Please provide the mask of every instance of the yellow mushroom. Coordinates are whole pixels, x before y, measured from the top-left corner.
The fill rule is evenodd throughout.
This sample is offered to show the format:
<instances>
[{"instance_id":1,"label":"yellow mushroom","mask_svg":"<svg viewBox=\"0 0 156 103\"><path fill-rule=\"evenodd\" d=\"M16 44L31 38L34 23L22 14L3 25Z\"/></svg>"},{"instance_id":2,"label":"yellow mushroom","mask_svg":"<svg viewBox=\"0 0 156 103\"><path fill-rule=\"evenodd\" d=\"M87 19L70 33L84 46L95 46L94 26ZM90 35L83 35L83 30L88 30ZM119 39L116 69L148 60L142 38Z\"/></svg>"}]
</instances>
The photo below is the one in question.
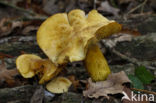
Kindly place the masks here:
<instances>
[{"instance_id":1,"label":"yellow mushroom","mask_svg":"<svg viewBox=\"0 0 156 103\"><path fill-rule=\"evenodd\" d=\"M63 93L68 91L68 89L71 85L72 84L70 80L64 77L58 77L48 83L46 86L47 90L53 93Z\"/></svg>"},{"instance_id":2,"label":"yellow mushroom","mask_svg":"<svg viewBox=\"0 0 156 103\"><path fill-rule=\"evenodd\" d=\"M41 65L42 70L41 74L41 78L39 82L41 84L42 84L48 81L58 74L56 71L59 71L57 70L61 68L57 68L50 60L44 60L44 58L41 62L42 66Z\"/></svg>"},{"instance_id":3,"label":"yellow mushroom","mask_svg":"<svg viewBox=\"0 0 156 103\"><path fill-rule=\"evenodd\" d=\"M88 49L88 50L85 60L84 60L86 68L87 68L88 72L91 76L92 80L97 81L101 81L106 79L107 77L111 72L106 60L97 44L93 44L89 46Z\"/></svg>"},{"instance_id":4,"label":"yellow mushroom","mask_svg":"<svg viewBox=\"0 0 156 103\"><path fill-rule=\"evenodd\" d=\"M92 41L94 37L97 41L115 33L120 31L122 26L113 20L109 20L100 14L95 10L90 11L88 15L86 16L84 12L84 11L78 9L74 10L73 10L67 14L65 13L59 13L54 15L50 17L41 24L37 33L37 42L44 53L48 56L51 61L57 65L62 64L64 64L68 62L79 61L86 59L85 64L89 73L91 74L92 79L95 80L104 80L110 72L105 71L109 69L107 62L104 58L103 56L96 57L98 56L95 55L102 55L102 54L98 46L92 47L91 46L90 41ZM91 64L90 63L94 64L96 68L94 70L92 66L87 66ZM97 51L95 52L92 50L96 49ZM91 55L93 57L87 57ZM99 76L98 72L99 73L102 72ZM92 49L87 49L91 47ZM98 66L98 65L102 65L103 66ZM93 73L90 72L94 72L94 76ZM93 60L96 59L95 61ZM102 60L100 61L97 60Z\"/></svg>"},{"instance_id":5,"label":"yellow mushroom","mask_svg":"<svg viewBox=\"0 0 156 103\"><path fill-rule=\"evenodd\" d=\"M36 73L34 72L40 68L41 67L37 65L36 62L37 61L41 60L42 59L38 56L31 54L22 54L24 55L20 55L16 60L16 66L21 75L25 78L32 78Z\"/></svg>"},{"instance_id":6,"label":"yellow mushroom","mask_svg":"<svg viewBox=\"0 0 156 103\"><path fill-rule=\"evenodd\" d=\"M33 54L22 54L24 55L20 55L16 60L16 64L17 68L22 76L25 78L31 78L37 74L38 74L41 79L40 79L39 83L42 84L45 82L49 81L52 78L58 74L58 70L62 69L61 68L57 68L50 60L40 58L40 57Z\"/></svg>"}]
</instances>

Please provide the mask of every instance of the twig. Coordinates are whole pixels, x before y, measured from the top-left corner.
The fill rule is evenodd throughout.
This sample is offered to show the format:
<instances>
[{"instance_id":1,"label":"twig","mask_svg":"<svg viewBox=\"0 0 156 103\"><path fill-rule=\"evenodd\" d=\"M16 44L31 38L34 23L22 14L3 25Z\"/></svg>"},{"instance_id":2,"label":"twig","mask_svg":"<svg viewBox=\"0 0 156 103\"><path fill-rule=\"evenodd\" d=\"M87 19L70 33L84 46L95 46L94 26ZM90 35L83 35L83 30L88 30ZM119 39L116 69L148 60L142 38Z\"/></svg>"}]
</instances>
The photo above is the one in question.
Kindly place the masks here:
<instances>
[{"instance_id":1,"label":"twig","mask_svg":"<svg viewBox=\"0 0 156 103\"><path fill-rule=\"evenodd\" d=\"M152 66L156 66L156 63L150 62L141 62L138 60L134 58L131 58L123 54L122 54L118 51L113 48L109 51L113 51L111 52L125 60L127 60L127 61L132 63L138 66L142 66L141 65L146 67L147 68L154 70L155 70L155 67Z\"/></svg>"},{"instance_id":2,"label":"twig","mask_svg":"<svg viewBox=\"0 0 156 103\"><path fill-rule=\"evenodd\" d=\"M25 16L25 17L20 18L20 19L29 20L43 20L47 19L47 16L42 16L36 13L31 10L27 10L16 6L12 4L8 3L4 1L0 1L0 4L11 7L22 12L30 14L30 15ZM31 17L31 15L32 15L32 16Z\"/></svg>"},{"instance_id":3,"label":"twig","mask_svg":"<svg viewBox=\"0 0 156 103\"><path fill-rule=\"evenodd\" d=\"M93 0L93 9L96 9L96 0Z\"/></svg>"},{"instance_id":4,"label":"twig","mask_svg":"<svg viewBox=\"0 0 156 103\"><path fill-rule=\"evenodd\" d=\"M26 10L22 8L16 6L10 3L8 3L2 0L1 2L0 0L0 4L11 7L15 9L32 15L38 15L36 13L30 10Z\"/></svg>"},{"instance_id":5,"label":"twig","mask_svg":"<svg viewBox=\"0 0 156 103\"><path fill-rule=\"evenodd\" d=\"M156 95L156 92L145 90L133 88L130 88L131 90L143 92L148 94L152 94Z\"/></svg>"},{"instance_id":6,"label":"twig","mask_svg":"<svg viewBox=\"0 0 156 103\"><path fill-rule=\"evenodd\" d=\"M47 16L23 16L25 17L21 17L16 20L43 20L43 21L47 19L49 17Z\"/></svg>"},{"instance_id":7,"label":"twig","mask_svg":"<svg viewBox=\"0 0 156 103\"><path fill-rule=\"evenodd\" d=\"M130 58L127 56L123 54L122 54L116 50L114 49L110 50L115 54L123 59L124 59L134 64L139 65L141 64L139 63L138 62L135 58Z\"/></svg>"},{"instance_id":8,"label":"twig","mask_svg":"<svg viewBox=\"0 0 156 103\"><path fill-rule=\"evenodd\" d=\"M16 39L17 42L32 42L36 40L36 37L34 36L11 36L7 37L4 37L0 39L0 45L4 43L6 43Z\"/></svg>"},{"instance_id":9,"label":"twig","mask_svg":"<svg viewBox=\"0 0 156 103\"><path fill-rule=\"evenodd\" d=\"M142 7L141 8L141 13L143 13L144 9L144 5L146 4L148 0L145 0L143 3Z\"/></svg>"},{"instance_id":10,"label":"twig","mask_svg":"<svg viewBox=\"0 0 156 103\"><path fill-rule=\"evenodd\" d=\"M127 14L128 15L133 12L140 8L141 6L143 11L144 6L148 0L144 0L144 2L134 8L130 10Z\"/></svg>"}]
</instances>

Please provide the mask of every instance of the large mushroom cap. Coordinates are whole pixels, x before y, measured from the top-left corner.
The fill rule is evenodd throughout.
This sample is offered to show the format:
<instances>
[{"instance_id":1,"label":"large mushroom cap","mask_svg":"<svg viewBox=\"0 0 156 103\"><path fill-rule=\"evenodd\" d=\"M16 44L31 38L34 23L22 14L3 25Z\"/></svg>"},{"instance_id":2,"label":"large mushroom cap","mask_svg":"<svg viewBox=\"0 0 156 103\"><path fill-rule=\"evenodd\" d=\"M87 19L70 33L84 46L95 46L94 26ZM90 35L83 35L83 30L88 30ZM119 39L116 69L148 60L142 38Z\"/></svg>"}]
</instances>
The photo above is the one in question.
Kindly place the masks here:
<instances>
[{"instance_id":1,"label":"large mushroom cap","mask_svg":"<svg viewBox=\"0 0 156 103\"><path fill-rule=\"evenodd\" d=\"M59 13L52 16L47 19L47 20L43 22L39 29L37 33L37 41L39 45L46 55L56 64L62 64L67 62L68 61L72 62L75 61L79 61L84 59L86 55L86 51L87 45L88 42L91 38L96 37L99 39L121 30L121 28L120 24L116 23L115 21L111 21L107 19L100 14L95 10L90 11L87 17L84 12L84 11L76 9L77 10L73 10L67 14L65 13Z\"/></svg>"},{"instance_id":2,"label":"large mushroom cap","mask_svg":"<svg viewBox=\"0 0 156 103\"><path fill-rule=\"evenodd\" d=\"M30 78L34 76L35 74L35 73L34 69L38 69L38 66L35 62L39 60L40 60L42 59L38 56L31 54L24 54L20 56L16 59L16 64L17 68L22 76L25 78Z\"/></svg>"}]
</instances>

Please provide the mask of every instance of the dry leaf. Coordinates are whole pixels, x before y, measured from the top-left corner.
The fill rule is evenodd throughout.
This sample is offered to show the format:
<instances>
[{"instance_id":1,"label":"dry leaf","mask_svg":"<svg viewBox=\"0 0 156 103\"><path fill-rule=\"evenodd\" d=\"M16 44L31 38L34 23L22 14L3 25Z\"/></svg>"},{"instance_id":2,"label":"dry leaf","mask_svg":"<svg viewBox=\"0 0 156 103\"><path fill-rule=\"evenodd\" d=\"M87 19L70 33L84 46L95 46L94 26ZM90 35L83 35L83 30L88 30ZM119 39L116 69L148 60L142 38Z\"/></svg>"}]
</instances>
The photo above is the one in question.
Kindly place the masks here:
<instances>
[{"instance_id":1,"label":"dry leaf","mask_svg":"<svg viewBox=\"0 0 156 103\"><path fill-rule=\"evenodd\" d=\"M93 98L97 98L101 96L105 96L105 97L109 98L108 94L115 94L122 93L124 88L125 87L121 84L127 83L131 82L130 81L124 71L120 71L122 72L114 73L109 75L106 81L94 82L93 83L91 79L88 80L89 85L88 83L88 89L84 91L83 90L83 95L86 97Z\"/></svg>"},{"instance_id":2,"label":"dry leaf","mask_svg":"<svg viewBox=\"0 0 156 103\"><path fill-rule=\"evenodd\" d=\"M109 3L108 1L103 1L105 2L102 2L100 7L97 9L99 10L107 12L113 14L114 16L118 16L120 10L117 8L112 7Z\"/></svg>"},{"instance_id":3,"label":"dry leaf","mask_svg":"<svg viewBox=\"0 0 156 103\"><path fill-rule=\"evenodd\" d=\"M19 21L12 21L9 19L5 18L1 20L0 23L0 37L3 36L5 36L11 33L15 28L20 27L21 28L23 24L23 22Z\"/></svg>"},{"instance_id":4,"label":"dry leaf","mask_svg":"<svg viewBox=\"0 0 156 103\"><path fill-rule=\"evenodd\" d=\"M8 70L6 67L6 66L3 61L2 64L0 66L0 86L4 81L10 86L11 86L15 84L16 82L14 79L14 75L15 77L18 73L17 69Z\"/></svg>"}]
</instances>

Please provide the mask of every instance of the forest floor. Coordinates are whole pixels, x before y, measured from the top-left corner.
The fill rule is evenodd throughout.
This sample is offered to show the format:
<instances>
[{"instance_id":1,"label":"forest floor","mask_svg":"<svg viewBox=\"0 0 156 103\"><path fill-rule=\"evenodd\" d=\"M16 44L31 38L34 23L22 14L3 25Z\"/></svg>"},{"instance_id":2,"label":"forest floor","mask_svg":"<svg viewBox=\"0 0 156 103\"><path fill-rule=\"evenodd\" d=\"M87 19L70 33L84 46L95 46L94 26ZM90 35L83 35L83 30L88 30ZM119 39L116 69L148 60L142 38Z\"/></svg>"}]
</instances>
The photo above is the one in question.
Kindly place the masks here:
<instances>
[{"instance_id":1,"label":"forest floor","mask_svg":"<svg viewBox=\"0 0 156 103\"><path fill-rule=\"evenodd\" d=\"M83 96L83 91L86 90L87 82L89 76L82 62L67 63L67 65L59 75L67 77L72 80L73 85L69 89L68 93L58 94L54 94L47 91L45 85L38 85L38 78L36 77L30 79L26 79L21 76L17 71L15 62L17 57L22 54L28 53L33 54L37 54L43 58L47 58L46 56L37 44L36 39L36 32L43 21L48 17L56 13L63 12L69 12L70 10L78 8L84 10L87 14L91 9L96 9L107 18L114 20L123 25L123 29L117 34L108 38L101 40L99 44L102 51L106 58L111 69L112 73L117 73L123 71L128 75L135 75L135 70L141 66L147 69L154 77L150 83L141 85L136 82L132 83L134 91L138 91L142 93L155 95L155 100L151 102L156 103L156 35L156 0L89 0L11 0L1 0L0 3L0 103L122 103L135 103L131 101L120 101L123 95L119 94L113 95L109 95L109 99L104 97L94 98L88 98ZM137 89L135 83L139 86L143 86L143 89ZM145 101L135 102L138 103L150 103Z\"/></svg>"}]
</instances>

